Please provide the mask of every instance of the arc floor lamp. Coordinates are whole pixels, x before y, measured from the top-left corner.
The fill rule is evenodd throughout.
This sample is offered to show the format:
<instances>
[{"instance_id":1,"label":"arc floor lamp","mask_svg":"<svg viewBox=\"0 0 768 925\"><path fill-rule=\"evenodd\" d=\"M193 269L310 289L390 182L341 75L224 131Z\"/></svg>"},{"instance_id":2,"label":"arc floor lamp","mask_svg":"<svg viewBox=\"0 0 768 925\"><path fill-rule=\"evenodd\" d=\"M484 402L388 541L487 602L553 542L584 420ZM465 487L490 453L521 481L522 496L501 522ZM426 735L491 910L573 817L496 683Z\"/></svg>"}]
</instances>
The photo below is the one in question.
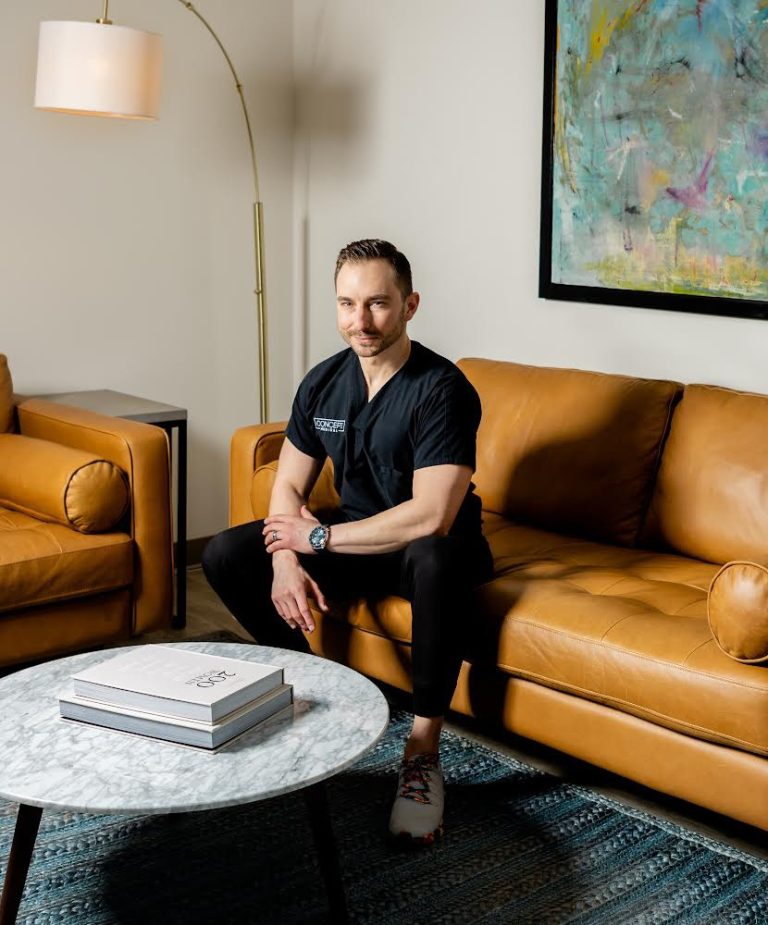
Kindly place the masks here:
<instances>
[{"instance_id":1,"label":"arc floor lamp","mask_svg":"<svg viewBox=\"0 0 768 925\"><path fill-rule=\"evenodd\" d=\"M35 107L46 110L118 118L153 120L158 118L160 88L162 75L162 37L156 34L113 24L109 18L109 0L104 0L102 17L94 22L60 21L42 22L40 26ZM253 222L254 226L255 289L259 350L260 421L268 421L267 324L263 232L263 207L260 199L257 163L251 123L241 82L230 57L215 31L193 4L187 0L177 0L188 10L194 14L212 36L221 51L232 74L241 103L250 152L254 186Z\"/></svg>"}]
</instances>

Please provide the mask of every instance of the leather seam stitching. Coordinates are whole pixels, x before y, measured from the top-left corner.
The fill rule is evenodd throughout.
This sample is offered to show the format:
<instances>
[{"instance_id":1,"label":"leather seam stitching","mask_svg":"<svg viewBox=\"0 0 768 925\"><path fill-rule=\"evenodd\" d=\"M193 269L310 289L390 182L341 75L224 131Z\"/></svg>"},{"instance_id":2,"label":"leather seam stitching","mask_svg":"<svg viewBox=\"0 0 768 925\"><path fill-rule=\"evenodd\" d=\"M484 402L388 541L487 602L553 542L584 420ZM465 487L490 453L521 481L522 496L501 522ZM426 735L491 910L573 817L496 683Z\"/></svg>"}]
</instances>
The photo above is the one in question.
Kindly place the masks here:
<instances>
[{"instance_id":1,"label":"leather seam stitching","mask_svg":"<svg viewBox=\"0 0 768 925\"><path fill-rule=\"evenodd\" d=\"M644 582L668 585L676 585L694 590L700 593L704 600L708 595L708 590L692 583L680 580L672 580L653 578L648 578L640 574L627 570L627 576ZM546 580L566 582L578 589L594 596L610 596L603 593L611 587L609 586L601 592L592 592L587 590L582 586L578 584L571 578L567 576L565 577L554 577ZM515 571L540 564L542 560L538 559L536 560L528 560L509 566L505 566L505 570L514 569ZM561 564L565 567L575 567L584 569L601 568L600 566L596 566L580 564L576 562L569 562L562 561ZM495 562L508 557L500 556L494 556ZM502 578L507 577L505 573L495 575L496 578ZM683 605L685 607L690 606L697 601L693 601ZM657 613L667 613L666 611L662 611L656 608ZM619 595L609 595L616 599ZM636 600L627 596L626 600ZM625 580L623 578L618 581ZM683 559L686 557L679 557Z\"/></svg>"},{"instance_id":2,"label":"leather seam stitching","mask_svg":"<svg viewBox=\"0 0 768 925\"><path fill-rule=\"evenodd\" d=\"M43 606L47 604L62 602L73 599L123 590L131 590L131 582L117 585L94 586L66 592L58 595L42 598L37 598L26 600L16 601L8 607L0 606L0 614L12 614L24 608Z\"/></svg>"},{"instance_id":3,"label":"leather seam stitching","mask_svg":"<svg viewBox=\"0 0 768 925\"><path fill-rule=\"evenodd\" d=\"M569 692L573 692L579 695L591 695L590 702L618 704L634 708L650 715L665 719L672 723L705 733L751 749L760 749L760 754L768 754L768 749L751 742L723 733L715 732L711 729L683 720L672 717L667 714L639 704L633 701L627 701L607 694L603 694L563 682L556 682ZM548 687L552 683L550 678L528 670L513 668L500 662L498 666L513 675L545 682L543 686Z\"/></svg>"},{"instance_id":4,"label":"leather seam stitching","mask_svg":"<svg viewBox=\"0 0 768 925\"><path fill-rule=\"evenodd\" d=\"M81 431L85 431L113 438L120 442L125 446L130 446L129 442L125 436L112 430L104 429L100 429L91 425L79 422L75 422L55 416L49 413L45 413L27 408L22 408L25 417L35 417L39 419L52 422Z\"/></svg>"},{"instance_id":5,"label":"leather seam stitching","mask_svg":"<svg viewBox=\"0 0 768 925\"><path fill-rule=\"evenodd\" d=\"M594 645L662 666L676 668L703 678L712 678L710 674L696 670L684 665L661 660L653 657L629 651L625 648L593 640L588 640L582 637L521 618L515 618L514 623L533 627L544 632L548 632L588 645ZM726 683L737 685L746 689L764 693L768 692L758 686L731 679L721 679Z\"/></svg>"},{"instance_id":6,"label":"leather seam stitching","mask_svg":"<svg viewBox=\"0 0 768 925\"><path fill-rule=\"evenodd\" d=\"M685 657L685 664L698 651L706 646L711 645L714 641L714 639L709 639L703 641L698 645L693 648Z\"/></svg>"},{"instance_id":7,"label":"leather seam stitching","mask_svg":"<svg viewBox=\"0 0 768 925\"><path fill-rule=\"evenodd\" d=\"M59 546L59 552L42 555L9 563L0 564L0 570L18 567L21 562L37 562L65 557L85 555L95 555L99 552L108 549L113 549L118 550L122 549L127 545L125 539L121 542L117 543L103 544L85 549L78 549L65 551ZM120 535L125 537L132 548L132 538L126 534L102 534L105 535ZM55 537L51 537L52 540L58 542Z\"/></svg>"}]
</instances>

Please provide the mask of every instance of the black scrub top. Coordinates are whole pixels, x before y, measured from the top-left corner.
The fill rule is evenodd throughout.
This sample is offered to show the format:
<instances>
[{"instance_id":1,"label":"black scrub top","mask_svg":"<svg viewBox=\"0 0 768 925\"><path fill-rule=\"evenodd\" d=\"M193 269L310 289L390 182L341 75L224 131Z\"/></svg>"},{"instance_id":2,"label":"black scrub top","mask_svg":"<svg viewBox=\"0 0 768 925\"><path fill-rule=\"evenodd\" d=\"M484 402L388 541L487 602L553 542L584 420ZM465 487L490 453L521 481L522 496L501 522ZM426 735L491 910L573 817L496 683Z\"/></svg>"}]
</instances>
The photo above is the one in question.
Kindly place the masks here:
<instances>
[{"instance_id":1,"label":"black scrub top","mask_svg":"<svg viewBox=\"0 0 768 925\"><path fill-rule=\"evenodd\" d=\"M476 433L481 417L481 403L474 388L455 364L416 342L411 342L411 354L400 370L386 382L369 403L360 361L351 347L314 366L299 386L286 432L291 443L302 452L320 461L331 456L343 520L353 521L369 517L411 499L414 469L444 464L466 465L475 470ZM481 533L481 503L471 483L450 533L471 538Z\"/></svg>"}]
</instances>

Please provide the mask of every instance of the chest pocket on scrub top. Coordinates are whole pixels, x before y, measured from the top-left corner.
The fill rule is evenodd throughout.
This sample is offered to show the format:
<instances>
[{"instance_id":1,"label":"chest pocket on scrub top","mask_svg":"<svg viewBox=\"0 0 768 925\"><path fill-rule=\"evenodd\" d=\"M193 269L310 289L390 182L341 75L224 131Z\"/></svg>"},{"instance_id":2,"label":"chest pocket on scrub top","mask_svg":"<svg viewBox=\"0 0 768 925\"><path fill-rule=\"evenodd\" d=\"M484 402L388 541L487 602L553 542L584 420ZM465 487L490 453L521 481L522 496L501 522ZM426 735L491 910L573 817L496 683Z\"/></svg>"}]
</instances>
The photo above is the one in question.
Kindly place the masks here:
<instances>
[{"instance_id":1,"label":"chest pocket on scrub top","mask_svg":"<svg viewBox=\"0 0 768 925\"><path fill-rule=\"evenodd\" d=\"M376 464L374 468L375 478L379 492L388 507L393 507L412 498L412 478L411 474L390 466Z\"/></svg>"}]
</instances>

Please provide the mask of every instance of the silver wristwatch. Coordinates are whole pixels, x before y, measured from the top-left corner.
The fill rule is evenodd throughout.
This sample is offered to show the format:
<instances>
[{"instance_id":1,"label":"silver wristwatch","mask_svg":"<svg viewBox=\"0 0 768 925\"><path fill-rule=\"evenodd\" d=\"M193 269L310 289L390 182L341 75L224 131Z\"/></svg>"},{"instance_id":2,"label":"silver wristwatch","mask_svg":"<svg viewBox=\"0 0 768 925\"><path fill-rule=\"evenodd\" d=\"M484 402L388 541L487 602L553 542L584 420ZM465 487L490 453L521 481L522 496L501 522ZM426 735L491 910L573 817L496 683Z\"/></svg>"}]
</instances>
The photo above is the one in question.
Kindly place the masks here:
<instances>
[{"instance_id":1,"label":"silver wristwatch","mask_svg":"<svg viewBox=\"0 0 768 925\"><path fill-rule=\"evenodd\" d=\"M330 537L330 525L327 524L323 525L319 524L311 530L308 538L311 546L314 552L321 553L325 551Z\"/></svg>"}]
</instances>

